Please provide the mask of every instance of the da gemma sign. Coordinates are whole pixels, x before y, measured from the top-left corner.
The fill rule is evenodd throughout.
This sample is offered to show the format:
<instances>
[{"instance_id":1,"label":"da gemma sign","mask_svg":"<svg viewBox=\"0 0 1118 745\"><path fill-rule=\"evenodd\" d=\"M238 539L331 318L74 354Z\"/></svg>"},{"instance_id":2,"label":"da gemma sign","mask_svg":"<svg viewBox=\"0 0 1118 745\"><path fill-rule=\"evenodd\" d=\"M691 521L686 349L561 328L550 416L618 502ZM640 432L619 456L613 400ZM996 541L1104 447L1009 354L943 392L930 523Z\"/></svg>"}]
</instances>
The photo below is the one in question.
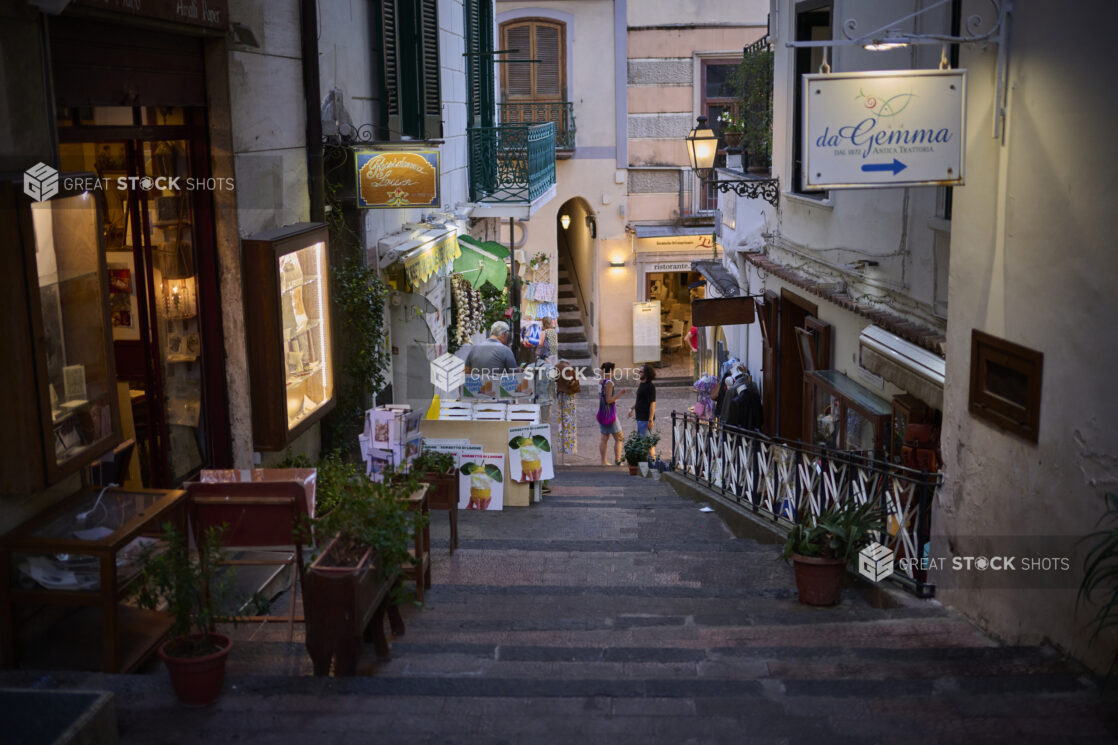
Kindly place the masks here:
<instances>
[{"instance_id":1,"label":"da gemma sign","mask_svg":"<svg viewBox=\"0 0 1118 745\"><path fill-rule=\"evenodd\" d=\"M805 105L803 184L807 191L834 188L868 188L919 185L959 185L964 184L965 70L921 70L804 75L803 88Z\"/></svg>"},{"instance_id":2,"label":"da gemma sign","mask_svg":"<svg viewBox=\"0 0 1118 745\"><path fill-rule=\"evenodd\" d=\"M381 208L393 209L415 207L437 207L439 203L439 150L421 150L409 151L393 150L389 151L358 151L355 155L357 174L357 204L359 208Z\"/></svg>"}]
</instances>

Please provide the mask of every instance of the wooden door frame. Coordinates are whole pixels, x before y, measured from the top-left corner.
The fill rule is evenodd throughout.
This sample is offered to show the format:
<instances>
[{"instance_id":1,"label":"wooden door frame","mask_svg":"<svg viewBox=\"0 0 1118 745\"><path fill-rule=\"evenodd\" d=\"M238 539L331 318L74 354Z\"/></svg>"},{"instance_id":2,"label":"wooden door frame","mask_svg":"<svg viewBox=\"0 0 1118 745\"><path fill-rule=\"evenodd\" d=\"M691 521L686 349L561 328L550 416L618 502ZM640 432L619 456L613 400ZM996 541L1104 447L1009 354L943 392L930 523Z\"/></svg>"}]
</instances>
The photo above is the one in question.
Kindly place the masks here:
<instances>
[{"instance_id":1,"label":"wooden door frame","mask_svg":"<svg viewBox=\"0 0 1118 745\"><path fill-rule=\"evenodd\" d=\"M803 440L802 423L803 401L803 369L800 361L795 328L801 326L808 316L818 316L818 305L782 286L780 296L778 330L777 334L778 346L776 351L778 388L776 405L777 413L777 434L786 439ZM798 402L798 412L793 410Z\"/></svg>"}]
</instances>

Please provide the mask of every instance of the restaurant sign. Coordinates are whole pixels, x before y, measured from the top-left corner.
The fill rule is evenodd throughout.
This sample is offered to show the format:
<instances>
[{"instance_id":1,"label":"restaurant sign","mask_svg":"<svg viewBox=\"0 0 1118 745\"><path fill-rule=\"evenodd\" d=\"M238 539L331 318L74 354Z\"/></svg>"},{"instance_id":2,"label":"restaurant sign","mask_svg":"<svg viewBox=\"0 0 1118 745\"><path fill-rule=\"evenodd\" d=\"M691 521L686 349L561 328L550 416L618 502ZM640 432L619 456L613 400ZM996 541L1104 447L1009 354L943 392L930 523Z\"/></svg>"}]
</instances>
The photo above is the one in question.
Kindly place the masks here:
<instances>
[{"instance_id":1,"label":"restaurant sign","mask_svg":"<svg viewBox=\"0 0 1118 745\"><path fill-rule=\"evenodd\" d=\"M681 251L701 252L705 255L709 255L713 245L713 237L710 233L702 235L685 235L646 237L636 238L634 248L636 252Z\"/></svg>"},{"instance_id":2,"label":"restaurant sign","mask_svg":"<svg viewBox=\"0 0 1118 745\"><path fill-rule=\"evenodd\" d=\"M376 208L393 209L423 207L435 207L439 205L439 150L420 150L408 151L392 150L388 151L357 151L355 155L357 174L357 205L361 208Z\"/></svg>"},{"instance_id":3,"label":"restaurant sign","mask_svg":"<svg viewBox=\"0 0 1118 745\"><path fill-rule=\"evenodd\" d=\"M802 179L805 190L839 188L873 188L920 185L960 185L964 183L965 99L966 70L919 70L803 75L803 99L806 103L802 145L804 153Z\"/></svg>"}]
</instances>

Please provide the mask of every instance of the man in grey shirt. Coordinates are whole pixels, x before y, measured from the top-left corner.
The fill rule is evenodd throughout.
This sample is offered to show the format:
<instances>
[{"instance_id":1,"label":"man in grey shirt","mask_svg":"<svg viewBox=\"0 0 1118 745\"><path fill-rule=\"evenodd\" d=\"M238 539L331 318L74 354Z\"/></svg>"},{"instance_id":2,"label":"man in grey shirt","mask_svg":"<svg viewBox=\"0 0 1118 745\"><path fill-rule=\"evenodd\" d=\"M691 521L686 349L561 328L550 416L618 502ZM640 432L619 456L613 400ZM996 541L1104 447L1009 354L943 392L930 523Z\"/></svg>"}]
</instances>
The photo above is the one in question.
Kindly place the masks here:
<instances>
[{"instance_id":1,"label":"man in grey shirt","mask_svg":"<svg viewBox=\"0 0 1118 745\"><path fill-rule=\"evenodd\" d=\"M518 366L512 351L507 345L509 337L509 325L502 321L497 321L490 328L489 338L475 345L466 359L466 369L468 373L498 376L504 374L515 372Z\"/></svg>"}]
</instances>

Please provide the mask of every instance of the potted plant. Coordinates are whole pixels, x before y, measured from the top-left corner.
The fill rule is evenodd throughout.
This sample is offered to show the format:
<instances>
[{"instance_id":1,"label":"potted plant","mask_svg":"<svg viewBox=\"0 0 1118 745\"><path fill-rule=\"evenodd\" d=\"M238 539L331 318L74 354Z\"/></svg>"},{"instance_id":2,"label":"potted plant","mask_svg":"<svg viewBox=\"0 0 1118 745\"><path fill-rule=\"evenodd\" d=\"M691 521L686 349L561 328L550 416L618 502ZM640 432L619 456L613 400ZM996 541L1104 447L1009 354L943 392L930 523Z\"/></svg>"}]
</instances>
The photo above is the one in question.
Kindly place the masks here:
<instances>
[{"instance_id":1,"label":"potted plant","mask_svg":"<svg viewBox=\"0 0 1118 745\"><path fill-rule=\"evenodd\" d=\"M458 503L458 480L454 465L454 455L447 453L426 449L425 445L420 454L413 462L410 470L424 482L431 484L428 496L430 506L434 509L447 509L446 505Z\"/></svg>"},{"instance_id":2,"label":"potted plant","mask_svg":"<svg viewBox=\"0 0 1118 745\"><path fill-rule=\"evenodd\" d=\"M857 504L848 501L830 506L818 519L806 514L793 526L786 540L782 555L784 560L792 560L800 602L808 605L829 606L839 602L846 566L871 539L870 533L884 529L884 512L872 503Z\"/></svg>"},{"instance_id":3,"label":"potted plant","mask_svg":"<svg viewBox=\"0 0 1118 745\"><path fill-rule=\"evenodd\" d=\"M1076 600L1076 608L1085 603L1094 605L1095 612L1088 624L1088 628L1094 628L1089 641L1093 642L1101 635L1118 626L1118 494L1106 493L1104 497L1105 510L1097 524L1101 529L1084 537L1080 542L1089 542L1089 547L1083 563L1084 573ZM1118 670L1118 654L1109 666L1108 675Z\"/></svg>"},{"instance_id":4,"label":"potted plant","mask_svg":"<svg viewBox=\"0 0 1118 745\"><path fill-rule=\"evenodd\" d=\"M644 436L639 435L636 431L632 431L623 444L625 460L628 464L630 475L637 475L640 470L640 465L644 464L647 468L647 462L651 448L659 441L659 436L655 434Z\"/></svg>"},{"instance_id":5,"label":"potted plant","mask_svg":"<svg viewBox=\"0 0 1118 745\"><path fill-rule=\"evenodd\" d=\"M181 703L189 707L204 707L218 700L223 684L226 662L233 643L229 637L214 631L216 622L233 618L223 610L228 608L233 579L233 569L218 572L218 566L226 559L220 540L224 528L210 527L200 538L197 552L191 555L185 535L168 522L163 528L164 547L152 544L141 553L141 569L132 591L140 608L155 609L165 605L171 621L168 640L157 651L167 668L173 688Z\"/></svg>"},{"instance_id":6,"label":"potted plant","mask_svg":"<svg viewBox=\"0 0 1118 745\"><path fill-rule=\"evenodd\" d=\"M716 120L719 125L719 130L725 142L727 148L737 148L741 145L744 134L743 131L743 120L732 111L727 111L720 113Z\"/></svg>"},{"instance_id":7,"label":"potted plant","mask_svg":"<svg viewBox=\"0 0 1118 745\"><path fill-rule=\"evenodd\" d=\"M384 615L388 614L394 634L403 634L403 624L395 605L404 599L400 570L413 561L408 549L415 535L417 516L410 512L403 499L417 483L414 478L392 479L374 483L355 465L331 456L324 460L318 476L319 501L313 527L316 540L324 542L319 553L306 572L303 585L306 622L306 645L313 661L315 675L327 675L332 668L336 675L354 675L363 637L373 641L378 656L387 658L389 651L383 628Z\"/></svg>"}]
</instances>

